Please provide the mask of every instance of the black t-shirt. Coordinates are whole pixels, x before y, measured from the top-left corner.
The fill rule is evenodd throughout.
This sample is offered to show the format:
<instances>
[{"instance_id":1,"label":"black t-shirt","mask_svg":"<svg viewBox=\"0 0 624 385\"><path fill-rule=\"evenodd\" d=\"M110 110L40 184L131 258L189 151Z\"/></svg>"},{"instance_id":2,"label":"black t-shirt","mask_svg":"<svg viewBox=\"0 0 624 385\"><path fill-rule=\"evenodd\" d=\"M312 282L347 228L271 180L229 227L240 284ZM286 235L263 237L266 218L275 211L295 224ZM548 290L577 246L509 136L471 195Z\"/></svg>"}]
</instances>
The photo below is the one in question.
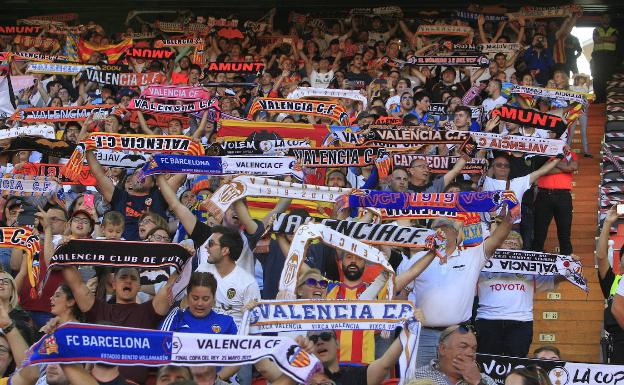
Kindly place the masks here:
<instances>
[{"instance_id":1,"label":"black t-shirt","mask_svg":"<svg viewBox=\"0 0 624 385\"><path fill-rule=\"evenodd\" d=\"M345 366L341 367L339 371L335 373L330 372L326 367L325 369L325 374L337 385L367 385L367 366Z\"/></svg>"},{"instance_id":2,"label":"black t-shirt","mask_svg":"<svg viewBox=\"0 0 624 385\"><path fill-rule=\"evenodd\" d=\"M112 209L121 213L125 216L125 229L122 237L126 240L134 241L139 240L138 227L139 218L145 212L153 212L164 217L166 216L167 205L159 189L155 188L150 193L143 195L131 195L126 191L116 186L111 201Z\"/></svg>"}]
</instances>

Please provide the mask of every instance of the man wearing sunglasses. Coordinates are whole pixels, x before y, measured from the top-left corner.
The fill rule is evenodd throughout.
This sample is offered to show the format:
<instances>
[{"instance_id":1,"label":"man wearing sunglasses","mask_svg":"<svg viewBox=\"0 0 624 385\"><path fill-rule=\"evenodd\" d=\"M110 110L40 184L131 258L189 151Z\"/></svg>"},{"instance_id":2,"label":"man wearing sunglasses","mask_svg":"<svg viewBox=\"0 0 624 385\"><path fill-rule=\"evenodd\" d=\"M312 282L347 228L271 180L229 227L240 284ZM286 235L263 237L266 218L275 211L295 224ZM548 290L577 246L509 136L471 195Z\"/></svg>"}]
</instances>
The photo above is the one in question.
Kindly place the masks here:
<instances>
[{"instance_id":1,"label":"man wearing sunglasses","mask_svg":"<svg viewBox=\"0 0 624 385\"><path fill-rule=\"evenodd\" d=\"M367 366L339 366L338 353L339 342L333 330L308 332L307 338L314 344L314 353L323 364L324 371L316 374L312 377L311 384L327 384L332 380L334 384L343 385L380 385L384 380L386 375L390 369L394 368L403 350L400 339L396 339L379 359L373 361Z\"/></svg>"},{"instance_id":2,"label":"man wearing sunglasses","mask_svg":"<svg viewBox=\"0 0 624 385\"><path fill-rule=\"evenodd\" d=\"M427 365L421 367L416 370L413 378L420 379L429 379L434 381L436 385L446 385L450 384L463 385L495 385L494 380L485 374L481 374L478 366L476 362L477 342L472 326L464 324L448 326L440 335L437 350L438 358L433 360Z\"/></svg>"}]
</instances>

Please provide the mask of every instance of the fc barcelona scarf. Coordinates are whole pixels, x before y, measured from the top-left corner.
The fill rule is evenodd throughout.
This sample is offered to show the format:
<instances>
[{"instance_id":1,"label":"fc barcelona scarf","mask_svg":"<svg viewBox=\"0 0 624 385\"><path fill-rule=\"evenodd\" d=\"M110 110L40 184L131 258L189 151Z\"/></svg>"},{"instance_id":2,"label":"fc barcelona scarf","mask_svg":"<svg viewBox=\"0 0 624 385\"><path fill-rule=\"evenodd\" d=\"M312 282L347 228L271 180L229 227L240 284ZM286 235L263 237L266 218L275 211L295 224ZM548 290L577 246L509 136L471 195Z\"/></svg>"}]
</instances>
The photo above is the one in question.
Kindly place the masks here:
<instances>
[{"instance_id":1,"label":"fc barcelona scarf","mask_svg":"<svg viewBox=\"0 0 624 385\"><path fill-rule=\"evenodd\" d=\"M166 104L148 101L144 99L134 98L129 103L127 107L130 110L139 110L147 112L160 113L175 114L195 112L201 111L213 108L216 108L214 100L200 100L190 103L178 105L179 104Z\"/></svg>"},{"instance_id":2,"label":"fc barcelona scarf","mask_svg":"<svg viewBox=\"0 0 624 385\"><path fill-rule=\"evenodd\" d=\"M299 347L295 341L287 337L274 337L187 333L90 324L65 323L50 334L46 335L29 349L24 366L40 364L95 363L105 363L117 366L142 366L161 367L165 365L190 366L218 365L225 366L252 364L266 358L273 360L283 372L296 382L307 383L315 372L321 369L322 365L316 357L309 354Z\"/></svg>"},{"instance_id":3,"label":"fc barcelona scarf","mask_svg":"<svg viewBox=\"0 0 624 385\"><path fill-rule=\"evenodd\" d=\"M299 199L326 202L335 202L341 195L350 193L352 189L346 188L330 187L284 182L266 178L258 177L238 176L228 183L223 185L217 189L210 199L203 201L200 209L207 211L219 221L222 219L225 212L231 205L234 202L248 196L265 197L278 197Z\"/></svg>"},{"instance_id":4,"label":"fc barcelona scarf","mask_svg":"<svg viewBox=\"0 0 624 385\"><path fill-rule=\"evenodd\" d=\"M61 140L60 140L29 136L20 136L12 139L9 147L2 150L7 152L24 151L36 151L49 156L63 158L69 158L75 150L76 146L75 144Z\"/></svg>"},{"instance_id":5,"label":"fc barcelona scarf","mask_svg":"<svg viewBox=\"0 0 624 385\"><path fill-rule=\"evenodd\" d=\"M30 294L32 298L36 298L36 288L39 281L40 267L39 261L40 253L40 241L38 236L33 234L31 229L23 227L2 227L0 233L0 246L5 247L22 249L25 252L28 259L27 267L29 283L33 289Z\"/></svg>"},{"instance_id":6,"label":"fc barcelona scarf","mask_svg":"<svg viewBox=\"0 0 624 385\"><path fill-rule=\"evenodd\" d=\"M83 121L93 114L93 119L96 120L104 119L115 110L115 106L103 104L101 105L91 105L77 106L55 107L27 108L16 110L11 119L15 121L20 121L24 123L51 122Z\"/></svg>"},{"instance_id":7,"label":"fc barcelona scarf","mask_svg":"<svg viewBox=\"0 0 624 385\"><path fill-rule=\"evenodd\" d=\"M379 250L322 225L309 223L300 227L292 241L281 275L278 289L291 299L295 299L295 293L300 269L305 259L306 250L309 243L315 240L319 240L328 245L348 253L356 255L371 263L380 265L387 272L393 276L395 272L388 262L384 254ZM387 295L391 298L394 292L393 285L393 278L388 280L388 286Z\"/></svg>"},{"instance_id":8,"label":"fc barcelona scarf","mask_svg":"<svg viewBox=\"0 0 624 385\"><path fill-rule=\"evenodd\" d=\"M185 86L159 85L150 85L142 91L141 96L145 98L153 98L165 100L172 100L195 101L204 99L210 99L209 93L204 89L199 87Z\"/></svg>"},{"instance_id":9,"label":"fc barcelona scarf","mask_svg":"<svg viewBox=\"0 0 624 385\"><path fill-rule=\"evenodd\" d=\"M491 113L492 117L500 116L500 119L506 122L514 123L523 126L535 127L540 129L549 130L555 132L559 138L566 130L567 126L562 117L541 112L536 110L510 106L508 105L504 105L495 109Z\"/></svg>"},{"instance_id":10,"label":"fc barcelona scarf","mask_svg":"<svg viewBox=\"0 0 624 385\"><path fill-rule=\"evenodd\" d=\"M301 114L318 116L323 117L327 117L341 124L348 124L349 117L342 105L335 103L322 101L298 99L261 98L260 98L255 100L250 109L247 118L252 119L255 113L262 110L272 113Z\"/></svg>"},{"instance_id":11,"label":"fc barcelona scarf","mask_svg":"<svg viewBox=\"0 0 624 385\"><path fill-rule=\"evenodd\" d=\"M303 179L303 173L300 167L296 167L295 160L291 157L282 157L276 156L272 157L262 156L232 156L234 157L177 155L171 154L157 154L146 164L141 171L142 175L146 176L158 174L171 173L179 174L220 175L245 174L264 176L276 176L291 175L295 176L299 179Z\"/></svg>"},{"instance_id":12,"label":"fc barcelona scarf","mask_svg":"<svg viewBox=\"0 0 624 385\"><path fill-rule=\"evenodd\" d=\"M372 164L378 159L388 156L384 147L344 147L330 148L316 147L314 148L294 148L290 151L294 156L299 164L306 167L337 167L360 166L364 166Z\"/></svg>"},{"instance_id":13,"label":"fc barcelona scarf","mask_svg":"<svg viewBox=\"0 0 624 385\"><path fill-rule=\"evenodd\" d=\"M204 155L204 150L202 146L187 136L179 135L141 135L102 133L92 133L88 138L77 147L66 166L61 173L72 180L79 178L85 158L85 151L97 149L100 150L106 149L122 151L133 151L155 153L180 153L194 155Z\"/></svg>"},{"instance_id":14,"label":"fc barcelona scarf","mask_svg":"<svg viewBox=\"0 0 624 385\"><path fill-rule=\"evenodd\" d=\"M66 185L72 185L77 184L85 186L97 186L97 181L94 176L90 172L90 170L87 166L83 167L82 171L78 179L74 181L61 175L61 168L65 165L59 164L31 163L25 163L18 169L13 170L15 174L22 174L34 176L45 176L58 178L61 184Z\"/></svg>"},{"instance_id":15,"label":"fc barcelona scarf","mask_svg":"<svg viewBox=\"0 0 624 385\"><path fill-rule=\"evenodd\" d=\"M81 38L77 44L77 52L81 61L86 62L90 59L91 55L96 52L106 55L107 61L110 65L116 63L119 59L128 49L132 47L133 43L132 39L125 39L119 43L101 46L97 46L90 43Z\"/></svg>"},{"instance_id":16,"label":"fc barcelona scarf","mask_svg":"<svg viewBox=\"0 0 624 385\"><path fill-rule=\"evenodd\" d=\"M499 209L505 205L511 210L520 205L513 191L492 191L447 193L404 193L369 190L354 190L351 195L343 197L347 207L352 209L369 207L378 208L404 210L435 209L447 210L453 212L488 212Z\"/></svg>"},{"instance_id":17,"label":"fc barcelona scarf","mask_svg":"<svg viewBox=\"0 0 624 385\"><path fill-rule=\"evenodd\" d=\"M136 72L123 73L112 71L107 71L87 68L83 73L89 81L101 84L111 85L123 87L134 87L160 83L165 80L165 76L159 72L155 72L135 73Z\"/></svg>"},{"instance_id":18,"label":"fc barcelona scarf","mask_svg":"<svg viewBox=\"0 0 624 385\"><path fill-rule=\"evenodd\" d=\"M514 250L498 249L485 265L483 272L534 275L548 276L559 275L564 277L573 284L587 292L589 289L586 281L582 275L582 263L574 260L571 256L520 250Z\"/></svg>"},{"instance_id":19,"label":"fc barcelona scarf","mask_svg":"<svg viewBox=\"0 0 624 385\"><path fill-rule=\"evenodd\" d=\"M43 196L50 197L58 191L60 187L56 180L53 179L46 176L34 176L22 174L3 174L0 178L1 195L5 197L8 196Z\"/></svg>"},{"instance_id":20,"label":"fc barcelona scarf","mask_svg":"<svg viewBox=\"0 0 624 385\"><path fill-rule=\"evenodd\" d=\"M478 147L482 148L506 151L519 152L548 156L557 156L565 153L565 143L561 140L550 139L513 135L505 135L482 132L470 132Z\"/></svg>"}]
</instances>

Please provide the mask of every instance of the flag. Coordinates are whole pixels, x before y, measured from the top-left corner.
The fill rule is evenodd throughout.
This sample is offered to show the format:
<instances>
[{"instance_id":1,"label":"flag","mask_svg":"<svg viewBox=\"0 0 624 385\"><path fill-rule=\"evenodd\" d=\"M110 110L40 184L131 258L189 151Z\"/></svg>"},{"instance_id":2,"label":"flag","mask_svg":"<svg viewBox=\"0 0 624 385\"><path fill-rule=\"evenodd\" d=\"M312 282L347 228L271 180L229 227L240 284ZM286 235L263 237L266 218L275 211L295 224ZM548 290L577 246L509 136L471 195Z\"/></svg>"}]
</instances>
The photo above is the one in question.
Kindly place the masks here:
<instances>
[{"instance_id":1,"label":"flag","mask_svg":"<svg viewBox=\"0 0 624 385\"><path fill-rule=\"evenodd\" d=\"M107 57L109 65L117 62L122 54L134 44L131 38L127 38L119 43L112 45L96 46L82 39L79 40L77 46L78 52L81 62L86 62L94 52L99 52L105 54Z\"/></svg>"}]
</instances>

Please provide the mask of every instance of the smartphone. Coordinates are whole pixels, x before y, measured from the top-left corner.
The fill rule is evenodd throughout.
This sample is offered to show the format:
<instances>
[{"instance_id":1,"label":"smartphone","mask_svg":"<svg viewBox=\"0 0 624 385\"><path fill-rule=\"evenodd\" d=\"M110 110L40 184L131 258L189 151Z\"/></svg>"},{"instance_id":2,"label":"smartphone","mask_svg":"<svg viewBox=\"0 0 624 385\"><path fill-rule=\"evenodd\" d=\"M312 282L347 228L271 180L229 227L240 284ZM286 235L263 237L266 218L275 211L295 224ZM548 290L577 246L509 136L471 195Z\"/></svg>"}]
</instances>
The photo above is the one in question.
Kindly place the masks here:
<instances>
[{"instance_id":1,"label":"smartphone","mask_svg":"<svg viewBox=\"0 0 624 385\"><path fill-rule=\"evenodd\" d=\"M617 211L617 215L620 216L624 215L624 204L618 204L616 209Z\"/></svg>"},{"instance_id":2,"label":"smartphone","mask_svg":"<svg viewBox=\"0 0 624 385\"><path fill-rule=\"evenodd\" d=\"M90 194L85 194L83 197L83 204L88 208L93 209L94 207L94 196Z\"/></svg>"}]
</instances>

